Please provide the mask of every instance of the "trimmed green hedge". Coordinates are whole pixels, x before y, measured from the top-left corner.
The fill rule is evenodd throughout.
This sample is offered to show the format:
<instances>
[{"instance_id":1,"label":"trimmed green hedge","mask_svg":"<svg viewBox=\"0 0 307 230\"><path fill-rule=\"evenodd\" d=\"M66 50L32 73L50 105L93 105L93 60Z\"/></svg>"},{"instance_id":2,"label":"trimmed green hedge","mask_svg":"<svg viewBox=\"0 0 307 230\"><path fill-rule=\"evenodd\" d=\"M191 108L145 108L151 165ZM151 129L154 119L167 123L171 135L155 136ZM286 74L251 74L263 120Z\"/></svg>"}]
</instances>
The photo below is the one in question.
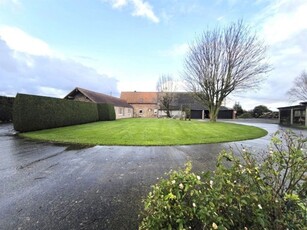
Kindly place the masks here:
<instances>
[{"instance_id":1,"label":"trimmed green hedge","mask_svg":"<svg viewBox=\"0 0 307 230\"><path fill-rule=\"evenodd\" d=\"M83 102L60 99L48 97L30 95L22 94L17 94L14 104L13 111L13 119L14 129L21 132L32 131L51 128L94 122L99 120L97 105L94 103Z\"/></svg>"},{"instance_id":2,"label":"trimmed green hedge","mask_svg":"<svg viewBox=\"0 0 307 230\"><path fill-rule=\"evenodd\" d=\"M109 104L97 104L98 113L99 119L100 121L104 121L115 120L116 118L114 107L113 105Z\"/></svg>"},{"instance_id":3,"label":"trimmed green hedge","mask_svg":"<svg viewBox=\"0 0 307 230\"><path fill-rule=\"evenodd\" d=\"M0 122L8 122L12 121L12 112L13 108L14 98L10 97L0 96Z\"/></svg>"}]
</instances>

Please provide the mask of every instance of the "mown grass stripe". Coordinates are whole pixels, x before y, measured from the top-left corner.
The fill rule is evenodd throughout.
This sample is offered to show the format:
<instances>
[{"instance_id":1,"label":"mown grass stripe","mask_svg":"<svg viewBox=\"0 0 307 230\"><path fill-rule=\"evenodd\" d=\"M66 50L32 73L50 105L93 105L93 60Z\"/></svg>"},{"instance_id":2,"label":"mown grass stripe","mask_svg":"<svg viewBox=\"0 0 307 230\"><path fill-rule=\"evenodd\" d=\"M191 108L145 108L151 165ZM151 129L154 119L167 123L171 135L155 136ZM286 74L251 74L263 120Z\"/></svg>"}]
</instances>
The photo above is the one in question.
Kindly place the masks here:
<instances>
[{"instance_id":1,"label":"mown grass stripe","mask_svg":"<svg viewBox=\"0 0 307 230\"><path fill-rule=\"evenodd\" d=\"M39 140L63 143L70 143L92 145L118 145L141 146L183 145L215 143L222 142L227 142L251 139L258 138L266 135L267 131L256 127L244 125L220 122L214 123L195 121L197 120L188 121L184 121L172 119L145 119L136 118L134 119L125 119L113 121L98 122L80 125L38 131L19 134L21 136Z\"/></svg>"}]
</instances>

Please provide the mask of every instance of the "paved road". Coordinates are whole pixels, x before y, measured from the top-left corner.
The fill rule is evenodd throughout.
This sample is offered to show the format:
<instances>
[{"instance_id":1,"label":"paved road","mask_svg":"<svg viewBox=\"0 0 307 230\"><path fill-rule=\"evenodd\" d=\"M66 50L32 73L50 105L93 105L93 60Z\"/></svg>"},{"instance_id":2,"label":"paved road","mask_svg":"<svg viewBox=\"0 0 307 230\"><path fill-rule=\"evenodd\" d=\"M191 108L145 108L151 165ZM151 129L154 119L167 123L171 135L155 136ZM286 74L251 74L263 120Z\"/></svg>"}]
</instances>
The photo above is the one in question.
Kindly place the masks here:
<instances>
[{"instance_id":1,"label":"paved road","mask_svg":"<svg viewBox=\"0 0 307 230\"><path fill-rule=\"evenodd\" d=\"M194 171L213 170L217 154L223 149L231 147L241 149L241 145L255 149L265 149L269 142L270 135L278 129L278 124L253 124L268 130L270 134L259 139L233 143L186 146L158 147L117 147L99 146L83 149L66 146L34 142L19 138L13 134L12 125L0 125L0 229L10 230L15 229L26 230L31 229L137 229L138 223L138 214L142 207L141 200L150 191L150 186L156 182L158 177L165 176L164 172L181 167L189 160L193 161Z\"/></svg>"}]
</instances>

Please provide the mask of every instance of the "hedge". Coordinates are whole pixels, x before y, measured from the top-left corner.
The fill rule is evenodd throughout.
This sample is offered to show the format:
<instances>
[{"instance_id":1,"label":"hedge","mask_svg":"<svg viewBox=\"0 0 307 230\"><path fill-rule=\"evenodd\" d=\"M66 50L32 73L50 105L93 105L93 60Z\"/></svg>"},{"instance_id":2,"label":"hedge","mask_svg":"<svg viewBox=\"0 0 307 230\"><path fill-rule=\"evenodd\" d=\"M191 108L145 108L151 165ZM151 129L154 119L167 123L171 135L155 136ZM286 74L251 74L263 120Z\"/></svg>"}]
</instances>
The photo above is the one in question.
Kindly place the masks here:
<instances>
[{"instance_id":1,"label":"hedge","mask_svg":"<svg viewBox=\"0 0 307 230\"><path fill-rule=\"evenodd\" d=\"M104 121L115 120L116 118L114 107L113 105L109 104L97 104L98 113L99 119L100 121Z\"/></svg>"},{"instance_id":2,"label":"hedge","mask_svg":"<svg viewBox=\"0 0 307 230\"><path fill-rule=\"evenodd\" d=\"M12 121L12 114L14 99L15 98L11 97L0 96L0 122L8 122Z\"/></svg>"},{"instance_id":3,"label":"hedge","mask_svg":"<svg viewBox=\"0 0 307 230\"><path fill-rule=\"evenodd\" d=\"M83 102L60 99L48 97L38 96L23 94L17 94L14 104L13 111L13 119L14 129L21 132L32 131L44 129L53 128L85 123L94 122L99 120L97 104L87 102Z\"/></svg>"}]
</instances>

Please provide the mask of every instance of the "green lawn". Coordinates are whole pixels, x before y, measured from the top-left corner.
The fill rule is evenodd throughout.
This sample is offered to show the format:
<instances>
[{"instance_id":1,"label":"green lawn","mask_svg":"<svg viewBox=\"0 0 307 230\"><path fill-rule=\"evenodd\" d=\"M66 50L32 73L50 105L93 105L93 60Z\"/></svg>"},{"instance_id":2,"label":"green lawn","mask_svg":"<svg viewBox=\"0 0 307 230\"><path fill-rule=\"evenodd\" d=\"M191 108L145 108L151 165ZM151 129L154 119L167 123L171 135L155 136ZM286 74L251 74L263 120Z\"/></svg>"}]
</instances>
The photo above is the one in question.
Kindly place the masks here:
<instances>
[{"instance_id":1,"label":"green lawn","mask_svg":"<svg viewBox=\"0 0 307 230\"><path fill-rule=\"evenodd\" d=\"M100 122L72 126L24 133L19 136L40 140L63 143L72 143L90 145L118 145L141 146L176 145L182 145L199 144L225 142L244 140L258 138L266 135L268 131L255 127L251 126L227 123L220 122L214 123L195 121L183 121L172 119L153 119L135 118L131 119L123 119L114 121Z\"/></svg>"}]
</instances>

